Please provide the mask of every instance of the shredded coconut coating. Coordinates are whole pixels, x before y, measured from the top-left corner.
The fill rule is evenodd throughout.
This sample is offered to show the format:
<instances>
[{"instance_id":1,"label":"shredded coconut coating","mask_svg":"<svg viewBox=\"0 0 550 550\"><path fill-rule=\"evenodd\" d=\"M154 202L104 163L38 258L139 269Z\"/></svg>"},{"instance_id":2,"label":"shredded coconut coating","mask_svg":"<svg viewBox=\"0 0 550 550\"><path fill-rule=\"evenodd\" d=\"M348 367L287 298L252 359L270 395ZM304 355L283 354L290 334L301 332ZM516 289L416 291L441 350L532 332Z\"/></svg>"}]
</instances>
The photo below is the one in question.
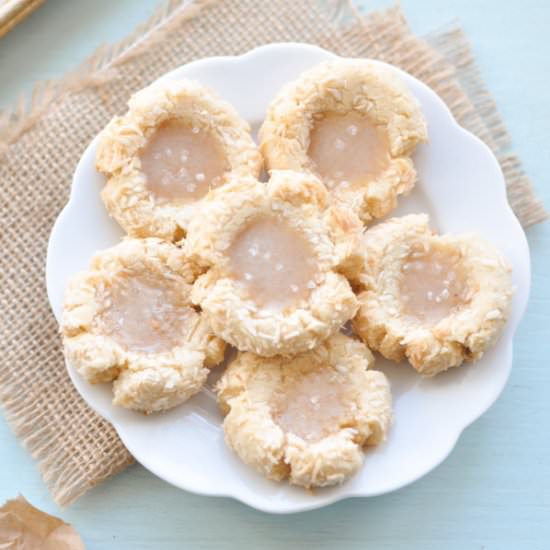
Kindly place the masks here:
<instances>
[{"instance_id":1,"label":"shredded coconut coating","mask_svg":"<svg viewBox=\"0 0 550 550\"><path fill-rule=\"evenodd\" d=\"M185 233L190 219L201 200L185 203L175 200L161 201L148 189L139 154L155 131L163 122L176 120L192 124L194 128L211 132L215 137L231 168L224 176L224 182L231 177L247 176L258 177L262 167L262 158L250 134L250 128L247 122L241 119L234 107L197 82L189 80L167 81L155 83L133 95L128 103L129 109L125 115L115 117L103 131L97 152L96 168L108 177L108 181L100 194L109 212L130 236L139 237L153 236L170 240L179 240Z\"/></svg>"},{"instance_id":2,"label":"shredded coconut coating","mask_svg":"<svg viewBox=\"0 0 550 550\"><path fill-rule=\"evenodd\" d=\"M374 357L365 345L338 332L311 351L289 358L281 357L263 358L250 352L240 353L227 369L217 385L218 402L225 416L223 425L226 442L243 461L270 479L279 481L288 478L291 483L308 488L340 484L359 470L363 462L363 446L377 444L384 440L391 423L391 396L389 384L383 373L368 369L374 361ZM285 432L274 419L276 415L273 404L286 385L291 387L303 377L326 370L342 382L343 398L347 411L329 434L312 442L291 432Z\"/></svg>"},{"instance_id":3,"label":"shredded coconut coating","mask_svg":"<svg viewBox=\"0 0 550 550\"><path fill-rule=\"evenodd\" d=\"M496 340L507 319L513 292L510 266L494 247L475 234L437 235L430 230L428 216L423 214L391 219L367 231L364 242L366 259L360 285L363 290L358 296L361 306L353 322L353 327L371 349L378 351L389 360L400 361L406 358L417 371L426 376L431 376L460 365L465 361L471 362L480 359L484 353ZM430 246L437 245L439 249L459 254L469 290L469 300L432 326L426 325L404 314L399 285L403 263L415 244Z\"/></svg>"},{"instance_id":4,"label":"shredded coconut coating","mask_svg":"<svg viewBox=\"0 0 550 550\"><path fill-rule=\"evenodd\" d=\"M206 380L210 368L223 360L225 343L213 335L206 321L201 314L190 308L182 334L174 335L178 342L173 348L154 353L133 350L117 342L105 327L101 315L106 304L102 294L123 277L130 278L137 275L158 276L161 281L168 281L180 295L180 299L191 306L190 295L196 273L181 248L155 238L141 239L127 238L114 247L100 252L93 258L89 270L78 275L70 282L66 291L62 322L62 329L65 354L68 361L87 381L94 384L113 381L114 404L148 413L168 409L180 404L199 391Z\"/></svg>"},{"instance_id":5,"label":"shredded coconut coating","mask_svg":"<svg viewBox=\"0 0 550 550\"><path fill-rule=\"evenodd\" d=\"M202 309L216 335L243 351L251 351L263 356L281 354L290 355L310 349L339 330L341 326L355 315L358 305L349 281L357 278L362 268L363 260L361 246L362 224L352 211L343 207L329 206L329 196L325 188L314 176L290 171L273 171L267 184L250 179L235 181L213 192L204 200L200 211L190 224L186 242L189 258L206 271L194 284L192 298ZM260 308L241 284L230 273L229 248L239 232L252 220L262 214L274 216L303 236L311 248L322 280L305 300L279 311Z\"/></svg>"},{"instance_id":6,"label":"shredded coconut coating","mask_svg":"<svg viewBox=\"0 0 550 550\"><path fill-rule=\"evenodd\" d=\"M342 59L323 63L302 74L297 80L284 86L268 109L266 117L260 131L261 149L268 169L292 169L315 174L315 167L308 155L310 136L317 116L324 113L344 114L354 112L367 117L375 126L386 129L391 159L386 169L373 179L368 178L346 188L336 187L331 192L334 199L351 207L365 223L374 218L380 218L396 207L398 196L407 193L413 188L416 178L416 173L410 156L418 143L427 141L427 129L419 104L396 74L389 69L365 60L351 59Z\"/></svg>"}]
</instances>

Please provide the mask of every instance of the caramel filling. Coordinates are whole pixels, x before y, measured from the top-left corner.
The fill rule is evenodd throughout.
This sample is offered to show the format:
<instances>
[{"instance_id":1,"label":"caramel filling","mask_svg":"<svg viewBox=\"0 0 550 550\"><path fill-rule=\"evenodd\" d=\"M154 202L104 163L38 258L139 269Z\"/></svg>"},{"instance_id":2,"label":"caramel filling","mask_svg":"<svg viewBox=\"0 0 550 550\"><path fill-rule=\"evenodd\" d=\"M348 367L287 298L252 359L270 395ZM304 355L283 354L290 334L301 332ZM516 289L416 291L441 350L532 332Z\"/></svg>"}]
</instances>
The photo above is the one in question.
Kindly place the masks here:
<instances>
[{"instance_id":1,"label":"caramel filling","mask_svg":"<svg viewBox=\"0 0 550 550\"><path fill-rule=\"evenodd\" d=\"M180 343L186 332L186 324L193 313L186 300L170 281L148 275L132 275L134 276L119 277L109 289L105 290L102 299L104 306L100 316L105 332L121 345L130 351L149 353L156 353L168 351Z\"/></svg>"},{"instance_id":2,"label":"caramel filling","mask_svg":"<svg viewBox=\"0 0 550 550\"><path fill-rule=\"evenodd\" d=\"M405 312L409 315L427 324L435 324L466 303L468 299L468 289L461 264L460 254L441 250L425 245L416 247L407 258L402 266L402 276L400 290Z\"/></svg>"},{"instance_id":3,"label":"caramel filling","mask_svg":"<svg viewBox=\"0 0 550 550\"><path fill-rule=\"evenodd\" d=\"M314 442L337 432L346 421L348 409L345 403L345 384L337 373L327 367L310 373L297 380L293 376L291 384L289 380L272 401L273 419L281 428L285 432L294 434L308 441Z\"/></svg>"},{"instance_id":4,"label":"caramel filling","mask_svg":"<svg viewBox=\"0 0 550 550\"><path fill-rule=\"evenodd\" d=\"M193 202L203 197L209 190L222 184L224 175L229 168L227 161L216 138L207 130L191 126L180 121L172 120L160 125L148 142L141 154L142 170L146 177L148 187L159 199L178 200L185 202Z\"/></svg>"},{"instance_id":5,"label":"caramel filling","mask_svg":"<svg viewBox=\"0 0 550 550\"><path fill-rule=\"evenodd\" d=\"M276 218L269 216L261 216L256 218L241 231L231 246L229 252L231 274L247 288L252 299L261 307L281 308L306 298L317 285L316 281L318 277L314 255L308 243L300 233L286 225Z\"/></svg>"},{"instance_id":6,"label":"caramel filling","mask_svg":"<svg viewBox=\"0 0 550 550\"><path fill-rule=\"evenodd\" d=\"M386 132L376 126L366 117L352 111L344 115L333 113L326 113L320 116L316 121L310 135L310 143L308 154L321 178L330 187L346 188L352 185L373 179L381 173L388 165L390 160L389 145L387 141Z\"/></svg>"}]
</instances>

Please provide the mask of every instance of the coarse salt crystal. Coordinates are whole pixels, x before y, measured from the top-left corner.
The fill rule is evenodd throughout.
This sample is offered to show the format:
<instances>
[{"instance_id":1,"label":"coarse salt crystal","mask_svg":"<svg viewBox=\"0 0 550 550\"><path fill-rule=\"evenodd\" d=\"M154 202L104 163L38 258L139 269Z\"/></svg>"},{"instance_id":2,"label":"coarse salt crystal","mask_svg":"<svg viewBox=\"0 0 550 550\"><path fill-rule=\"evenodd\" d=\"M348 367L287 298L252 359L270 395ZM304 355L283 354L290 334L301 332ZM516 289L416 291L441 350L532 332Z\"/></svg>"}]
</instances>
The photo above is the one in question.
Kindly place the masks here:
<instances>
[{"instance_id":1,"label":"coarse salt crystal","mask_svg":"<svg viewBox=\"0 0 550 550\"><path fill-rule=\"evenodd\" d=\"M336 149L341 151L345 149L346 144L345 143L342 139L338 138L336 138L334 142L334 145Z\"/></svg>"}]
</instances>

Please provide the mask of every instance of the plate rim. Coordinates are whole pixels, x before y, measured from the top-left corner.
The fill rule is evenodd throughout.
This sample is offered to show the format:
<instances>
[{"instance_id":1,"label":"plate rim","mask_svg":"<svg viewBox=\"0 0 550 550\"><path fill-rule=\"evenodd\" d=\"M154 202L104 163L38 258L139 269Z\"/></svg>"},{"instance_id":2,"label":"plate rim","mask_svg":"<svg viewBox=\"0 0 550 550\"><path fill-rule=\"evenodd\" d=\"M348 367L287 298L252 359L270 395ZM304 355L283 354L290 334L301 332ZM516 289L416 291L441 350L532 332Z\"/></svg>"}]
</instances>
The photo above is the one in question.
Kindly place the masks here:
<instances>
[{"instance_id":1,"label":"plate rim","mask_svg":"<svg viewBox=\"0 0 550 550\"><path fill-rule=\"evenodd\" d=\"M92 409L112 424L124 444L137 461L158 477L180 489L204 496L231 498L264 512L276 514L286 514L307 511L323 507L349 498L372 497L392 492L407 486L428 474L445 461L455 447L464 430L483 415L492 406L504 389L510 376L513 363L513 340L528 305L531 283L531 265L529 245L525 234L507 199L505 182L501 167L491 149L479 138L460 125L441 97L425 83L396 66L377 60L369 60L398 72L406 79L412 79L421 87L425 89L438 106L438 110L445 113L447 120L458 132L484 150L484 155L491 160L499 175L498 186L492 184L499 196L500 202L499 210L503 206L509 219L508 223L513 223L527 258L524 298L516 307L517 315L514 322L509 318L510 336L505 345L506 373L502 383L470 417L458 427L453 426L456 430L445 451L439 455L422 471L405 482L396 484L387 489L366 494L359 490L350 490L346 493L335 495L321 502L316 498L305 504L293 504L266 506L254 499L244 498L238 494L207 488L181 486L142 457L138 459L134 453L132 443L126 438L122 428L104 411L100 410L82 393L76 380L78 375L66 360L66 367L73 384L81 396ZM160 76L156 81L175 78L184 70L194 69L201 66L223 63L234 63L264 55L266 51L279 52L298 49L318 53L335 58L341 57L332 52L311 44L292 42L282 42L259 46L240 55L206 57L183 65ZM60 313L56 307L51 288L51 251L64 222L65 217L69 215L76 192L76 183L85 165L83 161L90 154L90 150L98 144L100 132L91 141L81 155L72 179L69 197L64 207L58 215L52 228L48 242L45 274L48 299L56 320L60 322Z\"/></svg>"}]
</instances>

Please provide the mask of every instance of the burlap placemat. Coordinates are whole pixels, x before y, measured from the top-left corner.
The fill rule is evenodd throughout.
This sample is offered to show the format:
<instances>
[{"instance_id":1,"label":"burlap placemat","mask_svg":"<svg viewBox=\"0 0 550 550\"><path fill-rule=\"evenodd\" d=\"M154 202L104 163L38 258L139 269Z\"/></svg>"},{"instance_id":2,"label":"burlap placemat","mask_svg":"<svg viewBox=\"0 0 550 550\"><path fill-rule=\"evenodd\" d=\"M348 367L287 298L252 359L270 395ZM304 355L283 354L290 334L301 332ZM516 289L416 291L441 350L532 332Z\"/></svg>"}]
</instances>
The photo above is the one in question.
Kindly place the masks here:
<instances>
[{"instance_id":1,"label":"burlap placemat","mask_svg":"<svg viewBox=\"0 0 550 550\"><path fill-rule=\"evenodd\" d=\"M61 81L39 84L29 105L22 104L0 117L0 171L2 216L0 268L0 296L3 313L0 329L2 352L0 360L0 401L14 430L40 464L41 472L56 502L64 506L132 462L132 458L118 438L113 427L90 410L76 392L65 371L57 326L48 305L43 279L47 241L53 222L67 200L74 167L88 143L115 113L123 112L130 94L175 67L201 57L242 53L260 44L284 41L312 42L341 55L378 58L400 66L428 84L443 97L461 124L481 137L495 151L503 166L511 205L524 226L542 221L547 215L522 171L519 159L508 151L509 141L505 128L475 67L467 41L458 27L421 39L411 33L398 7L361 16L344 0L275 0L259 3L255 0L230 0L222 2L203 1L192 3L174 1L161 9L150 21L117 45L101 48L87 63Z\"/></svg>"}]
</instances>

